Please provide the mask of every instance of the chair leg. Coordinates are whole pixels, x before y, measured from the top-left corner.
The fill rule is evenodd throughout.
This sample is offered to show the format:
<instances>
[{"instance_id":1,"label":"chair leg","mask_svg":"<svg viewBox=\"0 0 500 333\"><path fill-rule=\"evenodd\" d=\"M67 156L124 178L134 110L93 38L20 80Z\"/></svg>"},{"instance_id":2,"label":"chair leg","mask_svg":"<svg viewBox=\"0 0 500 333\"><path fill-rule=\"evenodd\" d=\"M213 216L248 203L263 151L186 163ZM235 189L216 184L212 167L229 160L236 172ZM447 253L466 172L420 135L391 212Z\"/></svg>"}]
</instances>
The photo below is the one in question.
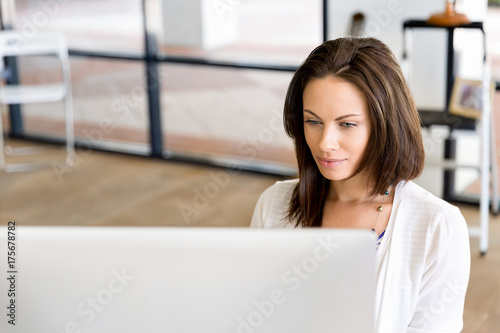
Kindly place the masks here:
<instances>
[{"instance_id":1,"label":"chair leg","mask_svg":"<svg viewBox=\"0 0 500 333\"><path fill-rule=\"evenodd\" d=\"M3 118L3 105L0 105L0 132L1 130L0 139L0 169L4 170L5 172L6 166L5 156L4 143L4 137Z\"/></svg>"},{"instance_id":2,"label":"chair leg","mask_svg":"<svg viewBox=\"0 0 500 333\"><path fill-rule=\"evenodd\" d=\"M492 211L495 216L499 214L499 195L498 172L497 157L496 148L494 122L493 112L491 113L490 130L490 150L491 170L491 174L492 182L491 180L492 194L492 200L491 205Z\"/></svg>"},{"instance_id":3,"label":"chair leg","mask_svg":"<svg viewBox=\"0 0 500 333\"><path fill-rule=\"evenodd\" d=\"M71 89L70 88L65 98L65 102L66 134L66 143L67 153L66 164L69 166L73 166L75 159L75 149L74 128L73 105L72 100Z\"/></svg>"},{"instance_id":4,"label":"chair leg","mask_svg":"<svg viewBox=\"0 0 500 333\"><path fill-rule=\"evenodd\" d=\"M481 184L480 207L480 232L479 236L480 244L480 249L481 255L485 255L489 246L489 219L490 189L490 148L489 141L490 139L489 126L485 124L486 120L482 120L484 125L482 127L483 134L482 132L481 173Z\"/></svg>"},{"instance_id":5,"label":"chair leg","mask_svg":"<svg viewBox=\"0 0 500 333\"><path fill-rule=\"evenodd\" d=\"M490 91L490 70L489 63L485 61L483 76L483 90L482 88L483 110L482 117L480 118L481 126L481 185L480 208L480 251L482 255L485 255L489 246L489 231L490 195L490 179L490 170L493 170L492 165L497 163L492 163L491 154L491 140L493 136L492 125L492 109Z\"/></svg>"}]
</instances>

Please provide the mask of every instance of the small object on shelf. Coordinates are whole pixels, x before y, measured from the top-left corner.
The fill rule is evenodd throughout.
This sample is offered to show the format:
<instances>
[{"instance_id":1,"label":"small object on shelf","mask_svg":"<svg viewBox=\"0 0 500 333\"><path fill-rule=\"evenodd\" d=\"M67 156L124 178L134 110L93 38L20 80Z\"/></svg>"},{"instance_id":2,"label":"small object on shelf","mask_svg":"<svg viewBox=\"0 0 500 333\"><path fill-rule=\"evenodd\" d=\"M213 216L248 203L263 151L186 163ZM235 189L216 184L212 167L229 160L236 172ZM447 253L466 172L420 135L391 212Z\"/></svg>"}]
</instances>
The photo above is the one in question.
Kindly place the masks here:
<instances>
[{"instance_id":1,"label":"small object on shelf","mask_svg":"<svg viewBox=\"0 0 500 333\"><path fill-rule=\"evenodd\" d=\"M457 77L454 82L452 94L450 101L449 110L450 114L458 115L464 117L474 119L479 119L482 113L484 100L483 99L483 88L484 90L483 82L479 80L468 80L458 77ZM490 93L491 91L490 98L493 99L494 84L491 82Z\"/></svg>"},{"instance_id":2,"label":"small object on shelf","mask_svg":"<svg viewBox=\"0 0 500 333\"><path fill-rule=\"evenodd\" d=\"M448 27L449 26L458 26L467 24L471 23L471 22L466 15L459 13L455 12L455 1L451 0L447 0L445 13L438 13L431 16L426 22L432 25Z\"/></svg>"},{"instance_id":3,"label":"small object on shelf","mask_svg":"<svg viewBox=\"0 0 500 333\"><path fill-rule=\"evenodd\" d=\"M350 30L349 35L353 37L361 37L365 28L365 16L362 12L357 12L352 16Z\"/></svg>"}]
</instances>

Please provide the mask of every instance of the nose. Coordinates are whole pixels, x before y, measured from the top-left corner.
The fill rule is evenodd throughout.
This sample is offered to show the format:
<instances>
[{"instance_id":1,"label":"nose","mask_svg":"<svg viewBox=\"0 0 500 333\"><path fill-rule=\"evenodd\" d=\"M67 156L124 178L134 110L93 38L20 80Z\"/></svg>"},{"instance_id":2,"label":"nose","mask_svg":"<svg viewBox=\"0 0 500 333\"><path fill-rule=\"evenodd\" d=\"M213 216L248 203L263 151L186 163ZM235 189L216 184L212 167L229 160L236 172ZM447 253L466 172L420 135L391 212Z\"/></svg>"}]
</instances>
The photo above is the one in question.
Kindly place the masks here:
<instances>
[{"instance_id":1,"label":"nose","mask_svg":"<svg viewBox=\"0 0 500 333\"><path fill-rule=\"evenodd\" d=\"M319 143L319 147L322 152L326 152L335 151L339 149L339 139L338 132L334 127L330 126L329 127L325 127L321 135L321 137Z\"/></svg>"}]
</instances>

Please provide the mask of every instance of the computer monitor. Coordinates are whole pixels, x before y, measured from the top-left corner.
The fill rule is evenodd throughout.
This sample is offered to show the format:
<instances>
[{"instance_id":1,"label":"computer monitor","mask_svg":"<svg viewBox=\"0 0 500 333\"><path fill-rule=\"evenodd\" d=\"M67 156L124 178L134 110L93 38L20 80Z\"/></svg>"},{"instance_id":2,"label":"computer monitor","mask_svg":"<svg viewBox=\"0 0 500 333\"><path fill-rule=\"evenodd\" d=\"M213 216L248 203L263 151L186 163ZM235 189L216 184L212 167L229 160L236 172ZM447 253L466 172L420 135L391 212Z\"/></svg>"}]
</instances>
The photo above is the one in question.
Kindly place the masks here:
<instances>
[{"instance_id":1,"label":"computer monitor","mask_svg":"<svg viewBox=\"0 0 500 333\"><path fill-rule=\"evenodd\" d=\"M2 255L1 266L6 276L0 283L4 313L0 326L0 332L74 333L78 332L107 333L117 332L216 333L372 332L374 316L375 274L375 235L367 230L322 229L284 230L280 229L204 228L80 227L39 227L17 226L13 243L8 244L7 228L0 230L0 248L15 250L14 256Z\"/></svg>"}]
</instances>

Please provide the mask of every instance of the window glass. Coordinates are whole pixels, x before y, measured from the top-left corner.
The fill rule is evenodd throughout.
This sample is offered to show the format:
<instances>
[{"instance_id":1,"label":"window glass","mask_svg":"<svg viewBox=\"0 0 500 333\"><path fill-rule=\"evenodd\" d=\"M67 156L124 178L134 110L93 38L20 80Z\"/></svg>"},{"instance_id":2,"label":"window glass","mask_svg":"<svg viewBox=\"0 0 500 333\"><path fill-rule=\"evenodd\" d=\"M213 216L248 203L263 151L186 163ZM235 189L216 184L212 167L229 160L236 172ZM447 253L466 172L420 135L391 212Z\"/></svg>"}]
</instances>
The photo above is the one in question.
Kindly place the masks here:
<instances>
[{"instance_id":1,"label":"window glass","mask_svg":"<svg viewBox=\"0 0 500 333\"><path fill-rule=\"evenodd\" d=\"M54 0L50 1L28 0L16 0L16 16L14 24L14 28L23 32L28 37L42 30L55 30L64 32L67 38L70 49L115 52L142 52L144 47L143 18L141 0Z\"/></svg>"},{"instance_id":2,"label":"window glass","mask_svg":"<svg viewBox=\"0 0 500 333\"><path fill-rule=\"evenodd\" d=\"M204 1L174 1L162 1L152 19L156 23L152 25L158 38L159 49L162 53L173 56L198 57L207 59L243 63L256 63L290 65L299 65L314 47L322 42L322 2L318 0L301 0L297 1L279 0L260 0L244 1L226 0Z\"/></svg>"},{"instance_id":3,"label":"window glass","mask_svg":"<svg viewBox=\"0 0 500 333\"><path fill-rule=\"evenodd\" d=\"M75 135L77 139L94 145L104 145L110 142L128 144L131 148L139 146L144 152L149 144L147 109L147 99L144 74L144 67L143 62L117 60L108 60L80 57L71 57L72 88L75 125ZM25 131L30 134L64 137L64 105L61 101L57 103L29 104L23 105L23 119ZM55 81L58 75L59 64L54 60L44 57L38 58L31 57L20 59L19 65L22 84L37 84Z\"/></svg>"},{"instance_id":4,"label":"window glass","mask_svg":"<svg viewBox=\"0 0 500 333\"><path fill-rule=\"evenodd\" d=\"M284 134L282 110L287 87L293 73L257 70L162 64L160 68L162 89L161 96L162 114L165 148L170 151L199 154L206 156L224 156L252 163L262 161L287 165L295 165L292 141Z\"/></svg>"}]
</instances>

